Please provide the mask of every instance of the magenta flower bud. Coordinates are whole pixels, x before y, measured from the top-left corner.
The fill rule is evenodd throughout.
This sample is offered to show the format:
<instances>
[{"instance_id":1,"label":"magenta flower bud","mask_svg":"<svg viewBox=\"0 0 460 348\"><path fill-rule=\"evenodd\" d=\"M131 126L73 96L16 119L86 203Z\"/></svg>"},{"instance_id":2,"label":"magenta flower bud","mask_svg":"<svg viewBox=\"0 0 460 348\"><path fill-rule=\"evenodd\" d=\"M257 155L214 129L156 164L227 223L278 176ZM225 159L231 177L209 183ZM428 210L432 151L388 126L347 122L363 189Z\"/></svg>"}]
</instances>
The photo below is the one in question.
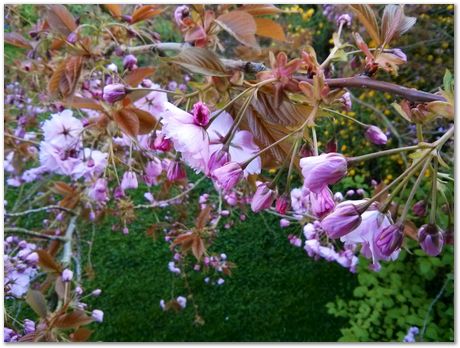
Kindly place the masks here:
<instances>
[{"instance_id":1,"label":"magenta flower bud","mask_svg":"<svg viewBox=\"0 0 460 348\"><path fill-rule=\"evenodd\" d=\"M133 70L136 66L137 62L137 58L134 55L130 54L128 55L126 55L123 60L123 65L124 69L131 70Z\"/></svg>"},{"instance_id":2,"label":"magenta flower bud","mask_svg":"<svg viewBox=\"0 0 460 348\"><path fill-rule=\"evenodd\" d=\"M213 174L213 171L229 162L230 158L228 151L222 150L223 149L213 152L208 162L208 167L209 173Z\"/></svg>"},{"instance_id":3,"label":"magenta flower bud","mask_svg":"<svg viewBox=\"0 0 460 348\"><path fill-rule=\"evenodd\" d=\"M108 103L112 104L124 98L127 94L125 86L122 84L109 84L104 87L103 92L103 99Z\"/></svg>"},{"instance_id":4,"label":"magenta flower bud","mask_svg":"<svg viewBox=\"0 0 460 348\"><path fill-rule=\"evenodd\" d=\"M186 172L184 166L178 161L171 161L168 166L166 174L168 180L172 182L175 181L181 180L185 178L186 178Z\"/></svg>"},{"instance_id":5,"label":"magenta flower bud","mask_svg":"<svg viewBox=\"0 0 460 348\"><path fill-rule=\"evenodd\" d=\"M253 212L257 213L263 210L270 208L274 201L276 196L275 190L270 189L266 183L259 183L251 202L251 208Z\"/></svg>"},{"instance_id":6,"label":"magenta flower bud","mask_svg":"<svg viewBox=\"0 0 460 348\"><path fill-rule=\"evenodd\" d=\"M96 297L101 296L99 295L103 292L102 291L101 289L96 289L92 291L91 294L92 296Z\"/></svg>"},{"instance_id":7,"label":"magenta flower bud","mask_svg":"<svg viewBox=\"0 0 460 348\"><path fill-rule=\"evenodd\" d=\"M239 164L235 162L229 162L221 167L214 170L213 175L218 184L224 191L228 191L235 187L242 178L243 176L243 170Z\"/></svg>"},{"instance_id":8,"label":"magenta flower bud","mask_svg":"<svg viewBox=\"0 0 460 348\"><path fill-rule=\"evenodd\" d=\"M278 197L276 201L275 206L276 211L280 214L286 214L287 211L289 207L289 202L290 202L286 195L282 195Z\"/></svg>"},{"instance_id":9,"label":"magenta flower bud","mask_svg":"<svg viewBox=\"0 0 460 348\"><path fill-rule=\"evenodd\" d=\"M416 202L412 208L413 213L417 216L422 217L426 215L426 202L423 200Z\"/></svg>"},{"instance_id":10,"label":"magenta flower bud","mask_svg":"<svg viewBox=\"0 0 460 348\"><path fill-rule=\"evenodd\" d=\"M400 224L393 224L384 228L376 234L376 245L382 255L389 257L395 250L400 249L403 241L403 231L404 227Z\"/></svg>"},{"instance_id":11,"label":"magenta flower bud","mask_svg":"<svg viewBox=\"0 0 460 348\"><path fill-rule=\"evenodd\" d=\"M367 128L367 129L365 133L366 138L372 143L378 145L383 145L387 143L387 137L383 131L378 127L373 125L372 125Z\"/></svg>"},{"instance_id":12,"label":"magenta flower bud","mask_svg":"<svg viewBox=\"0 0 460 348\"><path fill-rule=\"evenodd\" d=\"M71 270L67 269L66 269L62 272L61 277L63 282L70 282L72 280L73 276L73 272Z\"/></svg>"},{"instance_id":13,"label":"magenta flower bud","mask_svg":"<svg viewBox=\"0 0 460 348\"><path fill-rule=\"evenodd\" d=\"M355 205L348 202L344 202L335 207L334 211L325 217L321 222L321 226L326 232L328 236L332 239L336 239L341 237L349 233L359 226L361 222L361 215Z\"/></svg>"},{"instance_id":14,"label":"magenta flower bud","mask_svg":"<svg viewBox=\"0 0 460 348\"><path fill-rule=\"evenodd\" d=\"M75 44L76 43L78 39L78 35L74 32L72 32L68 35L67 40L67 42L71 44Z\"/></svg>"},{"instance_id":15,"label":"magenta flower bud","mask_svg":"<svg viewBox=\"0 0 460 348\"><path fill-rule=\"evenodd\" d=\"M425 252L427 254L431 256L435 256L439 255L442 250L444 243L444 238L442 233L436 225L430 224L424 224L418 231L418 239L421 247Z\"/></svg>"},{"instance_id":16,"label":"magenta flower bud","mask_svg":"<svg viewBox=\"0 0 460 348\"><path fill-rule=\"evenodd\" d=\"M300 164L304 178L304 186L311 191L318 193L327 185L336 183L346 175L347 171L347 162L345 157L338 153L330 153L326 154L322 154L319 156L313 156L300 159Z\"/></svg>"},{"instance_id":17,"label":"magenta flower bud","mask_svg":"<svg viewBox=\"0 0 460 348\"><path fill-rule=\"evenodd\" d=\"M193 113L194 123L197 125L204 127L209 124L210 116L210 111L208 107L203 103L202 102L198 102L194 104L193 109Z\"/></svg>"},{"instance_id":18,"label":"magenta flower bud","mask_svg":"<svg viewBox=\"0 0 460 348\"><path fill-rule=\"evenodd\" d=\"M132 171L128 171L124 173L121 184L121 188L123 191L127 189L137 189L138 187L138 183L136 174Z\"/></svg>"},{"instance_id":19,"label":"magenta flower bud","mask_svg":"<svg viewBox=\"0 0 460 348\"><path fill-rule=\"evenodd\" d=\"M170 150L172 146L172 143L170 139L165 138L164 134L160 132L161 133L157 133L153 140L149 145L150 148L154 150L163 151L161 152L166 152Z\"/></svg>"},{"instance_id":20,"label":"magenta flower bud","mask_svg":"<svg viewBox=\"0 0 460 348\"><path fill-rule=\"evenodd\" d=\"M103 322L103 318L104 314L103 311L96 309L97 310L93 310L91 316L95 321L100 323Z\"/></svg>"},{"instance_id":21,"label":"magenta flower bud","mask_svg":"<svg viewBox=\"0 0 460 348\"><path fill-rule=\"evenodd\" d=\"M154 158L153 160L148 162L144 170L145 173L144 178L144 182L149 186L153 185L157 183L157 177L160 176L163 170L163 167L161 162L158 158Z\"/></svg>"}]
</instances>

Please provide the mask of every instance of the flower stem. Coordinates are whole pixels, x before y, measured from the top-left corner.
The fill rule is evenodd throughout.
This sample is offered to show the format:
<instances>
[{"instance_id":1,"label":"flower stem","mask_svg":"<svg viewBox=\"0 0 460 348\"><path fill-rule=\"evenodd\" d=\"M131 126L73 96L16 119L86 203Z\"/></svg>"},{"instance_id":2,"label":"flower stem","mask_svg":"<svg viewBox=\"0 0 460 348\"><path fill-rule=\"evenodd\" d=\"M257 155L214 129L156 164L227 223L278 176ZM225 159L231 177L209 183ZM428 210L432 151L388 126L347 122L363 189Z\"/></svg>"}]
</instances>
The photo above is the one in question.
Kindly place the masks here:
<instances>
[{"instance_id":1,"label":"flower stem","mask_svg":"<svg viewBox=\"0 0 460 348\"><path fill-rule=\"evenodd\" d=\"M312 126L311 129L312 131L313 147L314 156L318 156L318 147L317 136L315 126Z\"/></svg>"},{"instance_id":2,"label":"flower stem","mask_svg":"<svg viewBox=\"0 0 460 348\"><path fill-rule=\"evenodd\" d=\"M361 126L366 128L370 126L366 124L359 121L358 120L347 115L332 109L322 107L321 109L332 113L337 115L348 119L360 125Z\"/></svg>"},{"instance_id":3,"label":"flower stem","mask_svg":"<svg viewBox=\"0 0 460 348\"><path fill-rule=\"evenodd\" d=\"M438 165L438 161L437 157L434 157L433 166L432 184L431 201L430 224L434 224L436 219L437 197L437 177Z\"/></svg>"}]
</instances>

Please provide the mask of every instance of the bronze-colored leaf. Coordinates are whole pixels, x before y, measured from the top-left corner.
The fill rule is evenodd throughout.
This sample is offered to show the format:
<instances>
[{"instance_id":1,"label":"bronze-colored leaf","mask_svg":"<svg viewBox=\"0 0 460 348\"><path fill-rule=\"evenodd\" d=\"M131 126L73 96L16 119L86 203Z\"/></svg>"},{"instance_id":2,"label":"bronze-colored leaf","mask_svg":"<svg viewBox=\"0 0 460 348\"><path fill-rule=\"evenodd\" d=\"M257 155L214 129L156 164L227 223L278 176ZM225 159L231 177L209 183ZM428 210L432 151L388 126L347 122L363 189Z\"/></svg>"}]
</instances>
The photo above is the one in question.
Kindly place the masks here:
<instances>
[{"instance_id":1,"label":"bronze-colored leaf","mask_svg":"<svg viewBox=\"0 0 460 348\"><path fill-rule=\"evenodd\" d=\"M141 5L135 9L132 15L131 24L133 24L150 18L161 13L164 10L156 5Z\"/></svg>"},{"instance_id":2,"label":"bronze-colored leaf","mask_svg":"<svg viewBox=\"0 0 460 348\"><path fill-rule=\"evenodd\" d=\"M61 271L61 267L54 259L46 250L45 250L40 249L36 251L39 256L39 263L38 263L41 268L47 271L55 272L60 273Z\"/></svg>"},{"instance_id":3,"label":"bronze-colored leaf","mask_svg":"<svg viewBox=\"0 0 460 348\"><path fill-rule=\"evenodd\" d=\"M26 303L42 318L46 318L48 311L46 301L43 295L40 291L29 289L25 298Z\"/></svg>"},{"instance_id":4,"label":"bronze-colored leaf","mask_svg":"<svg viewBox=\"0 0 460 348\"><path fill-rule=\"evenodd\" d=\"M139 126L140 128L139 120L136 114L132 111L128 109L123 109L114 113L114 119L117 124L124 133L130 136L136 137L139 133Z\"/></svg>"},{"instance_id":5,"label":"bronze-colored leaf","mask_svg":"<svg viewBox=\"0 0 460 348\"><path fill-rule=\"evenodd\" d=\"M205 75L216 76L226 76L228 75L224 66L217 55L213 52L209 50L204 48L191 47L183 50L176 56L171 58L167 58L166 60L182 66L192 72L201 74Z\"/></svg>"},{"instance_id":6,"label":"bronze-colored leaf","mask_svg":"<svg viewBox=\"0 0 460 348\"><path fill-rule=\"evenodd\" d=\"M375 14L370 5L364 4L354 4L350 6L355 13L358 17L359 21L363 24L371 38L378 44L382 43L380 42L380 31Z\"/></svg>"},{"instance_id":7,"label":"bronze-colored leaf","mask_svg":"<svg viewBox=\"0 0 460 348\"><path fill-rule=\"evenodd\" d=\"M206 206L206 208L201 210L199 215L196 220L196 228L199 229L199 230L204 228L208 222L211 216L210 214L212 209L210 206Z\"/></svg>"},{"instance_id":8,"label":"bronze-colored leaf","mask_svg":"<svg viewBox=\"0 0 460 348\"><path fill-rule=\"evenodd\" d=\"M198 235L195 235L195 237L193 240L192 248L192 252L195 257L198 261L200 261L205 251L205 247L204 242Z\"/></svg>"},{"instance_id":9,"label":"bronze-colored leaf","mask_svg":"<svg viewBox=\"0 0 460 348\"><path fill-rule=\"evenodd\" d=\"M122 14L122 5L120 4L103 4L102 6L115 18L120 18Z\"/></svg>"},{"instance_id":10,"label":"bronze-colored leaf","mask_svg":"<svg viewBox=\"0 0 460 348\"><path fill-rule=\"evenodd\" d=\"M82 68L83 56L72 56L63 60L58 66L53 73L49 81L48 86L48 90L51 95L55 95L60 94L61 97L66 98L72 95L74 92L80 76Z\"/></svg>"},{"instance_id":11,"label":"bronze-colored leaf","mask_svg":"<svg viewBox=\"0 0 460 348\"><path fill-rule=\"evenodd\" d=\"M155 72L155 68L151 67L142 67L134 70L129 73L124 79L125 83L129 85L129 86L136 87L146 78L151 75Z\"/></svg>"},{"instance_id":12,"label":"bronze-colored leaf","mask_svg":"<svg viewBox=\"0 0 460 348\"><path fill-rule=\"evenodd\" d=\"M48 5L45 5L46 13L46 19L50 27L61 34L66 37L77 28L77 25L75 19L71 13L67 9L64 5L58 4L52 4Z\"/></svg>"},{"instance_id":13,"label":"bronze-colored leaf","mask_svg":"<svg viewBox=\"0 0 460 348\"><path fill-rule=\"evenodd\" d=\"M4 33L4 41L7 43L20 48L31 49L32 45L20 34L16 32L7 32L9 33Z\"/></svg>"},{"instance_id":14,"label":"bronze-colored leaf","mask_svg":"<svg viewBox=\"0 0 460 348\"><path fill-rule=\"evenodd\" d=\"M64 101L64 104L69 107L73 108L82 109L89 109L93 110L102 111L104 110L100 103L94 99L75 96L73 96Z\"/></svg>"},{"instance_id":15,"label":"bronze-colored leaf","mask_svg":"<svg viewBox=\"0 0 460 348\"><path fill-rule=\"evenodd\" d=\"M417 230L418 230L416 226L412 221L407 220L405 221L404 222L404 234L414 240L417 240Z\"/></svg>"},{"instance_id":16,"label":"bronze-colored leaf","mask_svg":"<svg viewBox=\"0 0 460 348\"><path fill-rule=\"evenodd\" d=\"M66 288L65 284L67 284L63 282L62 277L57 277L55 280L55 291L58 296L58 298L62 300L62 299L66 297ZM67 292L69 295L70 288L69 289L68 287Z\"/></svg>"},{"instance_id":17,"label":"bronze-colored leaf","mask_svg":"<svg viewBox=\"0 0 460 348\"><path fill-rule=\"evenodd\" d=\"M275 40L282 41L286 41L286 37L283 29L281 25L272 20L265 18L254 18L257 26L256 35L270 38Z\"/></svg>"},{"instance_id":18,"label":"bronze-colored leaf","mask_svg":"<svg viewBox=\"0 0 460 348\"><path fill-rule=\"evenodd\" d=\"M147 134L151 132L154 128L157 123L156 118L148 112L145 111L137 108L130 108L130 110L136 114L138 118L139 122L139 134Z\"/></svg>"},{"instance_id":19,"label":"bronze-colored leaf","mask_svg":"<svg viewBox=\"0 0 460 348\"><path fill-rule=\"evenodd\" d=\"M253 17L248 13L244 11L235 10L237 11L229 12L219 16L215 21L226 31L236 39L243 44L252 47L259 47L257 42L255 36L257 29L256 23Z\"/></svg>"},{"instance_id":20,"label":"bronze-colored leaf","mask_svg":"<svg viewBox=\"0 0 460 348\"><path fill-rule=\"evenodd\" d=\"M416 21L416 17L409 17L404 14L404 10L402 5L390 4L385 7L384 12L382 17L381 40L384 44L389 44L392 40L397 38L406 32L414 25Z\"/></svg>"},{"instance_id":21,"label":"bronze-colored leaf","mask_svg":"<svg viewBox=\"0 0 460 348\"><path fill-rule=\"evenodd\" d=\"M84 327L79 327L74 333L70 334L70 337L73 342L84 342L88 340L92 333L92 331Z\"/></svg>"},{"instance_id":22,"label":"bronze-colored leaf","mask_svg":"<svg viewBox=\"0 0 460 348\"><path fill-rule=\"evenodd\" d=\"M266 15L279 14L285 12L281 9L276 7L276 6L269 4L248 4L242 6L238 8L238 10L247 12L248 13L254 16Z\"/></svg>"},{"instance_id":23,"label":"bronze-colored leaf","mask_svg":"<svg viewBox=\"0 0 460 348\"><path fill-rule=\"evenodd\" d=\"M86 325L94 321L92 318L85 314L85 312L80 310L75 310L72 312L63 314L56 319L54 323L54 327L59 328L65 329L72 328L78 328L79 326Z\"/></svg>"},{"instance_id":24,"label":"bronze-colored leaf","mask_svg":"<svg viewBox=\"0 0 460 348\"><path fill-rule=\"evenodd\" d=\"M56 182L55 182L51 189L54 192L62 195L71 194L74 192L74 188L64 182L60 181Z\"/></svg>"}]
</instances>

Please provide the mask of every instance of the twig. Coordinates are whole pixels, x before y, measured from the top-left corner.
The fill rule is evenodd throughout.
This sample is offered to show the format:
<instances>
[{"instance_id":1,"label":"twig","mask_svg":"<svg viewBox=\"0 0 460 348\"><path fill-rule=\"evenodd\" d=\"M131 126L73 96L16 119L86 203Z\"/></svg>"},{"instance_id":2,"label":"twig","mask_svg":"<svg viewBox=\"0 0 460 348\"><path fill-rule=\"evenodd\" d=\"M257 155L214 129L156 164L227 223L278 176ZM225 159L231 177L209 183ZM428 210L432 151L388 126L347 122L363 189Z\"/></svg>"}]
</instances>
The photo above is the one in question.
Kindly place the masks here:
<instances>
[{"instance_id":1,"label":"twig","mask_svg":"<svg viewBox=\"0 0 460 348\"><path fill-rule=\"evenodd\" d=\"M389 93L391 94L398 95L410 101L417 102L446 101L443 96L401 86L393 83L377 80L375 80L365 76L357 76L353 77L338 78L324 79L330 88L356 88L371 89ZM294 78L300 81L305 81L313 84L313 80L301 75L295 75Z\"/></svg>"},{"instance_id":2,"label":"twig","mask_svg":"<svg viewBox=\"0 0 460 348\"><path fill-rule=\"evenodd\" d=\"M41 212L41 211L54 209L61 210L67 212L71 214L75 214L75 212L67 208L57 205L52 205L43 207L40 208L32 209L20 212L14 213L5 213L4 215L7 217L13 217L25 215L33 213Z\"/></svg>"},{"instance_id":3,"label":"twig","mask_svg":"<svg viewBox=\"0 0 460 348\"><path fill-rule=\"evenodd\" d=\"M70 221L65 234L65 239L66 241L64 245L63 252L62 260L61 260L63 265L68 265L66 264L70 263L71 258L72 246L72 237L76 227L76 221L77 217L75 214L70 220Z\"/></svg>"},{"instance_id":4,"label":"twig","mask_svg":"<svg viewBox=\"0 0 460 348\"><path fill-rule=\"evenodd\" d=\"M422 329L420 335L420 341L423 342L423 338L426 330L426 327L428 323L429 315L431 312L435 303L439 300L443 293L450 279L448 278L447 278L443 286L437 295L429 305L427 313L426 313Z\"/></svg>"},{"instance_id":5,"label":"twig","mask_svg":"<svg viewBox=\"0 0 460 348\"><path fill-rule=\"evenodd\" d=\"M133 208L135 209L145 209L152 208L164 205L167 205L172 202L184 196L197 187L206 177L207 176L202 176L201 178L196 181L193 185L186 190L175 196L169 199L161 201L157 201L150 204L143 204L137 205Z\"/></svg>"},{"instance_id":6,"label":"twig","mask_svg":"<svg viewBox=\"0 0 460 348\"><path fill-rule=\"evenodd\" d=\"M5 227L4 232L7 233L21 233L33 236L39 238L47 239L52 240L57 240L66 241L66 238L61 236L50 235L44 234L26 229L25 228L15 227Z\"/></svg>"}]
</instances>

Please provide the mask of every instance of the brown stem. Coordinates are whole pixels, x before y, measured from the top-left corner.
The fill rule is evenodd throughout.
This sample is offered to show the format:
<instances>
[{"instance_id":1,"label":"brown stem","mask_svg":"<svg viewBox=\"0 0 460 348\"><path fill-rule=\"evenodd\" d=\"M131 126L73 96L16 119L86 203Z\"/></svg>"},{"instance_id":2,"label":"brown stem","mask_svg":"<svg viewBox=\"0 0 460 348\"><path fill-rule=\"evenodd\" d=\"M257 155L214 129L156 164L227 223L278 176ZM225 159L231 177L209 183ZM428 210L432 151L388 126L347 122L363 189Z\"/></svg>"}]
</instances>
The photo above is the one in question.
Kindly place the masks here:
<instances>
[{"instance_id":1,"label":"brown stem","mask_svg":"<svg viewBox=\"0 0 460 348\"><path fill-rule=\"evenodd\" d=\"M417 102L446 101L442 96L397 85L393 83L371 79L371 78L363 76L357 76L353 77L338 78L324 79L330 88L356 88L371 89L398 95L410 101ZM297 75L293 77L298 80L313 83L313 80L304 76Z\"/></svg>"}]
</instances>

